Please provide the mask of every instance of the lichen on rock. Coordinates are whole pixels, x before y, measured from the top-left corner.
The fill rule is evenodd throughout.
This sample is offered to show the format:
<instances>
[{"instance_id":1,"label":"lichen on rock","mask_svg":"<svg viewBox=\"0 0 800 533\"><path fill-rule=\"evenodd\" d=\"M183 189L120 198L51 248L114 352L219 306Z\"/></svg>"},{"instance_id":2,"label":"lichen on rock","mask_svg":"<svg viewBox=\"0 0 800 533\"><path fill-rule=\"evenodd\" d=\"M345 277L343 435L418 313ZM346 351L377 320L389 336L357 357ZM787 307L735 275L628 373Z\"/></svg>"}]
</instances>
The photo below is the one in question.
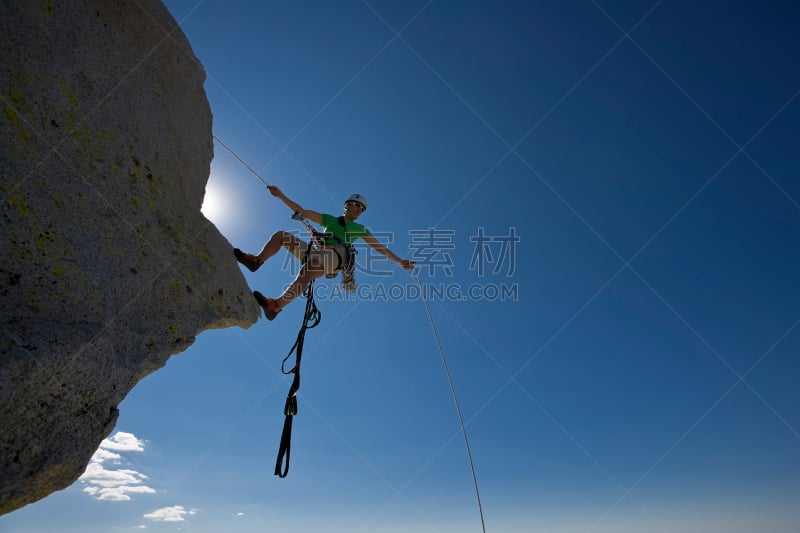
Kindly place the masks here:
<instances>
[{"instance_id":1,"label":"lichen on rock","mask_svg":"<svg viewBox=\"0 0 800 533\"><path fill-rule=\"evenodd\" d=\"M231 258L231 245L200 212L213 152L210 109L203 87L205 74L176 22L158 0L140 0L132 3L77 0L49 3L12 0L0 4L0 265L0 463L0 515L69 485L80 475L100 442L111 432L117 418L117 406L136 383L192 344L197 334L209 328L250 327L259 315L241 272Z\"/></svg>"}]
</instances>

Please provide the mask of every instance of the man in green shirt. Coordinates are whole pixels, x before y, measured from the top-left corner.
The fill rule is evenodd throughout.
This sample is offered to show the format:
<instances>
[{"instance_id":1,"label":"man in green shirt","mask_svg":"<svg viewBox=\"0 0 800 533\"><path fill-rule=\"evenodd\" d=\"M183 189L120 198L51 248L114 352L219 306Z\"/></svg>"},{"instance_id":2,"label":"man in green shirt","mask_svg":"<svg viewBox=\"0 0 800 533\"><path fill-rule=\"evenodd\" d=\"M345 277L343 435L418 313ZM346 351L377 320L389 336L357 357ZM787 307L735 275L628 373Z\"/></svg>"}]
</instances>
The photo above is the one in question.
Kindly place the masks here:
<instances>
[{"instance_id":1,"label":"man in green shirt","mask_svg":"<svg viewBox=\"0 0 800 533\"><path fill-rule=\"evenodd\" d=\"M338 217L305 209L290 199L276 186L267 186L269 192L283 202L287 207L301 216L322 226L325 236L321 245L310 250L307 258L296 277L282 295L276 299L267 298L255 290L254 295L269 321L274 319L278 312L304 291L310 282L324 275L333 276L347 266L348 256L348 247L360 238L381 254L395 261L407 270L413 269L416 262L400 258L376 239L365 227L355 221L367 208L366 198L358 194L353 194L345 201L343 216ZM282 246L302 261L308 249L308 244L287 231L278 231L272 235L268 241L257 255L244 253L237 248L234 253L238 261L250 270L254 272L268 259L277 253Z\"/></svg>"}]
</instances>

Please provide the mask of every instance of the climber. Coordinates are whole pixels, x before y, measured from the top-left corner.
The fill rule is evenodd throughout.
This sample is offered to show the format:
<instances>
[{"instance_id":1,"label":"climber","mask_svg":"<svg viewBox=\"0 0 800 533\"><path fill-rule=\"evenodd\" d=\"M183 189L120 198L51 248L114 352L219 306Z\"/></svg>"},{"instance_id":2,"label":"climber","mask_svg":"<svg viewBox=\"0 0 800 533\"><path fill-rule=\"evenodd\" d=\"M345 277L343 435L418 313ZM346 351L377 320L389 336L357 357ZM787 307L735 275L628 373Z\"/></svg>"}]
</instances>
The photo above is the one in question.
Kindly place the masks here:
<instances>
[{"instance_id":1,"label":"climber","mask_svg":"<svg viewBox=\"0 0 800 533\"><path fill-rule=\"evenodd\" d=\"M324 232L322 242L318 247L309 249L308 244L286 231L279 231L273 234L257 255L245 253L238 248L234 249L235 258L253 273L265 262L276 253L282 246L303 263L296 277L279 298L275 299L265 297L259 292L255 290L254 295L268 320L273 320L281 310L304 291L310 282L324 275L333 276L347 266L349 258L349 246L359 238L381 254L395 261L407 270L413 269L416 262L400 258L376 239L365 227L355 221L367 208L366 198L358 194L353 194L344 202L344 216L340 217L305 209L290 199L276 186L267 185L269 192L280 200L290 209L301 216L322 226ZM303 260L307 251L309 256Z\"/></svg>"}]
</instances>

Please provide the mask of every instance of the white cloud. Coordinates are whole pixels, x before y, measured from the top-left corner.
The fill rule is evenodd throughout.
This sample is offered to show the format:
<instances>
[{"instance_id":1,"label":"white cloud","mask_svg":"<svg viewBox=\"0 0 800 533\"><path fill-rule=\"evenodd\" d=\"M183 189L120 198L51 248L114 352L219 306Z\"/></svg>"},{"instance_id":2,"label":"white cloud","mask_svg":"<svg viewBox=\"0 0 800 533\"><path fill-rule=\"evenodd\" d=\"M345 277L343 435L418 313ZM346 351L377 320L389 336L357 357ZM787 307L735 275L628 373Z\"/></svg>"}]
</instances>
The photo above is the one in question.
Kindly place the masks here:
<instances>
[{"instance_id":1,"label":"white cloud","mask_svg":"<svg viewBox=\"0 0 800 533\"><path fill-rule=\"evenodd\" d=\"M243 517L245 513L243 512L239 512L235 515L241 517L242 515Z\"/></svg>"},{"instance_id":2,"label":"white cloud","mask_svg":"<svg viewBox=\"0 0 800 533\"><path fill-rule=\"evenodd\" d=\"M185 520L187 515L194 515L198 511L195 509L186 510L181 504L169 507L165 507L144 515L144 518L160 522L181 522Z\"/></svg>"},{"instance_id":3,"label":"white cloud","mask_svg":"<svg viewBox=\"0 0 800 533\"><path fill-rule=\"evenodd\" d=\"M144 451L144 441L140 440L130 433L120 431L111 437L104 439L101 443L100 448L102 449L120 451Z\"/></svg>"},{"instance_id":4,"label":"white cloud","mask_svg":"<svg viewBox=\"0 0 800 533\"><path fill-rule=\"evenodd\" d=\"M83 474L79 479L86 487L82 490L96 499L108 501L127 501L131 500L130 494L152 494L157 492L144 484L147 476L134 470L121 468L117 469L108 468L103 464L110 461L119 465L122 461L122 455L115 452L144 452L144 441L137 439L132 433L118 432L114 435L102 441Z\"/></svg>"},{"instance_id":5,"label":"white cloud","mask_svg":"<svg viewBox=\"0 0 800 533\"><path fill-rule=\"evenodd\" d=\"M112 452L102 448L98 448L98 449L94 454L91 459L92 462L102 463L108 460L118 461L121 460L121 455L117 453Z\"/></svg>"}]
</instances>

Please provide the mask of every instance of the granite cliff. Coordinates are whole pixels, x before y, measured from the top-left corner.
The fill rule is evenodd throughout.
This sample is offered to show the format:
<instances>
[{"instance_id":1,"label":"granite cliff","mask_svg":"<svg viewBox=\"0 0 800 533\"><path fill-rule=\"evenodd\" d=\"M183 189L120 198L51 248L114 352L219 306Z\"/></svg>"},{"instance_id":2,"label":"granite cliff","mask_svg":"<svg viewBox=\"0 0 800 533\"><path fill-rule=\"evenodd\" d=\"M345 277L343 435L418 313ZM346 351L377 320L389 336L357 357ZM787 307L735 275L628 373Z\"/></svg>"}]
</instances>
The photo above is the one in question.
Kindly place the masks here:
<instances>
[{"instance_id":1,"label":"granite cliff","mask_svg":"<svg viewBox=\"0 0 800 533\"><path fill-rule=\"evenodd\" d=\"M0 513L8 512L70 485L81 474L100 441L110 433L118 416L117 406L136 383L192 344L197 334L211 328L248 327L258 319L258 309L232 256L230 244L200 212L213 152L210 109L203 87L205 74L178 25L159 1L109 2L102 0L33 1L7 0L0 5L0 294Z\"/></svg>"}]
</instances>

